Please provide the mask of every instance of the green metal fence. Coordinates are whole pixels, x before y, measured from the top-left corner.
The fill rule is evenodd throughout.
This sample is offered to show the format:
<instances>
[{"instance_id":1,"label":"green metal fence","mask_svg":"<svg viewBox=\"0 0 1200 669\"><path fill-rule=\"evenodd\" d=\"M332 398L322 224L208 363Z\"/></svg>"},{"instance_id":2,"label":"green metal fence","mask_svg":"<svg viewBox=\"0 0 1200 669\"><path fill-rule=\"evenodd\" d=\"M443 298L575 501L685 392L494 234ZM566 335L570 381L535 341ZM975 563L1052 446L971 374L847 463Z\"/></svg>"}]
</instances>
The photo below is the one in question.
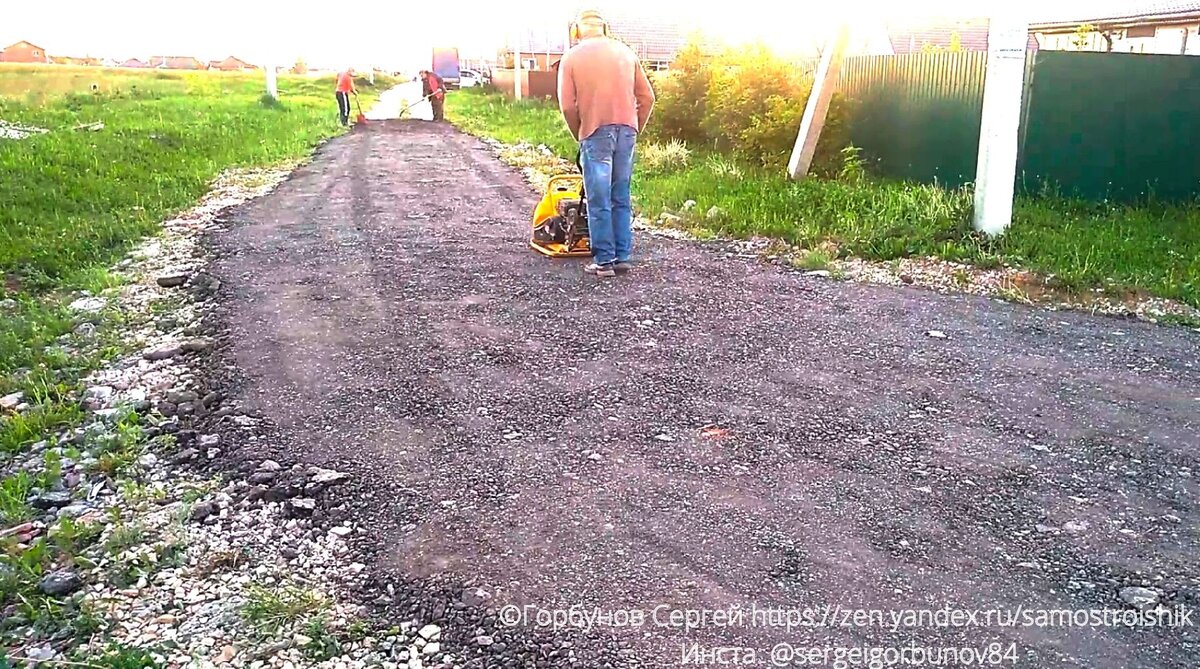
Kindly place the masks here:
<instances>
[{"instance_id":1,"label":"green metal fence","mask_svg":"<svg viewBox=\"0 0 1200 669\"><path fill-rule=\"evenodd\" d=\"M975 164L980 127L986 53L926 54L850 58L843 62L838 89L853 101L851 139L883 174L897 178L956 186L974 180Z\"/></svg>"},{"instance_id":2,"label":"green metal fence","mask_svg":"<svg viewBox=\"0 0 1200 669\"><path fill-rule=\"evenodd\" d=\"M1140 200L1150 196L1172 201L1200 196L1200 58L1192 56L1050 52L1040 52L1026 85L1030 92L1023 139L1020 186L1033 191L1043 182L1055 183L1069 194L1091 199Z\"/></svg>"},{"instance_id":3,"label":"green metal fence","mask_svg":"<svg viewBox=\"0 0 1200 669\"><path fill-rule=\"evenodd\" d=\"M1025 192L1038 191L1048 184L1065 194L1093 199L1138 200L1151 193L1163 199L1185 199L1200 196L1200 85L1200 57L1056 52L1043 51L1028 57L1017 186ZM886 176L954 187L974 181L987 53L969 52L849 58L842 67L838 90L854 102L851 138Z\"/></svg>"}]
</instances>

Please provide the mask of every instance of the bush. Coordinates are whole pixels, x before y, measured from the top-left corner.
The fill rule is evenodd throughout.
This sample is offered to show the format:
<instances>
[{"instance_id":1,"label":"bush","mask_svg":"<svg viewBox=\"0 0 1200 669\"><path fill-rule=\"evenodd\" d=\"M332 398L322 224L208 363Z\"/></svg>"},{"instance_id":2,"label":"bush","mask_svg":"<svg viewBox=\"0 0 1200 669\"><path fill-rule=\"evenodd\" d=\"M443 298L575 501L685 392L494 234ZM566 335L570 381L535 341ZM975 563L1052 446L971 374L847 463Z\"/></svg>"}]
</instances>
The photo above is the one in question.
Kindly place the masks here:
<instances>
[{"instance_id":1,"label":"bush","mask_svg":"<svg viewBox=\"0 0 1200 669\"><path fill-rule=\"evenodd\" d=\"M707 144L709 137L703 125L707 111L707 99L711 68L710 58L702 50L697 42L692 41L678 54L669 71L654 74L654 83L657 100L651 130L653 135L663 139L674 139L696 145Z\"/></svg>"},{"instance_id":2,"label":"bush","mask_svg":"<svg viewBox=\"0 0 1200 669\"><path fill-rule=\"evenodd\" d=\"M772 168L786 164L795 141L812 87L812 74L763 46L706 54L694 40L680 53L669 72L656 76L655 85L658 101L651 129L651 136L666 140L679 140L697 146L709 146L753 163ZM842 166L841 150L849 144L849 107L840 95L834 95L813 164L813 172L827 176L836 175Z\"/></svg>"}]
</instances>

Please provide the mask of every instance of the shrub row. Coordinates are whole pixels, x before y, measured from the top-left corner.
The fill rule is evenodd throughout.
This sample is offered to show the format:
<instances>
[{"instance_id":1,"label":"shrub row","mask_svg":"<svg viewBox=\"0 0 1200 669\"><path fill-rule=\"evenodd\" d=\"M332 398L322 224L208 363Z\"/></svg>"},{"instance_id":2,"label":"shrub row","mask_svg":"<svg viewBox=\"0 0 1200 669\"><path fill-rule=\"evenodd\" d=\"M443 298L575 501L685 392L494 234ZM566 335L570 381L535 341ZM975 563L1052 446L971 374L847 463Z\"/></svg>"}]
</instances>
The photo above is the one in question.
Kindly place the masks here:
<instances>
[{"instance_id":1,"label":"shrub row","mask_svg":"<svg viewBox=\"0 0 1200 669\"><path fill-rule=\"evenodd\" d=\"M784 58L761 46L710 52L694 41L682 50L668 72L654 73L653 82L658 99L654 117L648 129L648 138L660 141L679 140L694 146L708 147L768 167L778 167L786 163L793 147L813 84L812 71L799 64ZM834 176L842 166L840 151L849 144L849 105L839 94L832 99L813 167L817 174Z\"/></svg>"}]
</instances>

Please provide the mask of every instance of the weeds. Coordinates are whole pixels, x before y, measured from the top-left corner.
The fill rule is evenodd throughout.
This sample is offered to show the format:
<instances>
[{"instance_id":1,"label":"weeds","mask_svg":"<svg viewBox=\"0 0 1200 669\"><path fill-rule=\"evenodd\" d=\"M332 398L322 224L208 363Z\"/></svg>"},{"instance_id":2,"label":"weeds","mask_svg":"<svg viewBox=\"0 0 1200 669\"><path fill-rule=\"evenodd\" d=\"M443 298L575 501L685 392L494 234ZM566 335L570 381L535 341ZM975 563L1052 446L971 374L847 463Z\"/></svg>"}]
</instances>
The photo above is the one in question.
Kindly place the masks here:
<instances>
[{"instance_id":1,"label":"weeds","mask_svg":"<svg viewBox=\"0 0 1200 669\"><path fill-rule=\"evenodd\" d=\"M5 478L0 484L0 520L5 526L12 525L26 521L33 517L34 512L28 503L28 498L35 482L26 472L20 472L12 476Z\"/></svg>"},{"instance_id":2,"label":"weeds","mask_svg":"<svg viewBox=\"0 0 1200 669\"><path fill-rule=\"evenodd\" d=\"M115 430L93 437L92 445L98 461L97 470L112 478L116 478L119 474L132 470L142 450L144 439L137 412L125 409L115 417L116 423Z\"/></svg>"},{"instance_id":3,"label":"weeds","mask_svg":"<svg viewBox=\"0 0 1200 669\"><path fill-rule=\"evenodd\" d=\"M804 251L793 258L792 263L796 268L808 271L829 270L833 262L833 257L827 252L821 249L814 249Z\"/></svg>"},{"instance_id":4,"label":"weeds","mask_svg":"<svg viewBox=\"0 0 1200 669\"><path fill-rule=\"evenodd\" d=\"M76 404L54 401L34 406L30 410L1 419L0 426L0 452L11 454L20 452L31 445L56 433L57 431L78 425L83 417L83 412Z\"/></svg>"},{"instance_id":5,"label":"weeds","mask_svg":"<svg viewBox=\"0 0 1200 669\"><path fill-rule=\"evenodd\" d=\"M338 637L331 631L328 616L322 613L313 617L304 628L303 634L311 640L301 649L309 659L318 662L325 662L340 656L343 652L342 644Z\"/></svg>"},{"instance_id":6,"label":"weeds","mask_svg":"<svg viewBox=\"0 0 1200 669\"><path fill-rule=\"evenodd\" d=\"M110 644L101 653L85 656L81 653L76 655L75 662L96 669L147 669L154 667L165 666L163 662L156 658L154 651L146 648L127 647L119 644Z\"/></svg>"},{"instance_id":7,"label":"weeds","mask_svg":"<svg viewBox=\"0 0 1200 669\"><path fill-rule=\"evenodd\" d=\"M144 544L146 540L146 528L142 523L127 524L119 520L114 526L105 543L104 550L113 557L117 557L131 548Z\"/></svg>"},{"instance_id":8,"label":"weeds","mask_svg":"<svg viewBox=\"0 0 1200 669\"><path fill-rule=\"evenodd\" d=\"M80 523L73 519L65 518L58 522L49 534L55 548L65 557L72 560L81 555L83 551L97 541L101 533L101 529L97 524Z\"/></svg>"},{"instance_id":9,"label":"weeds","mask_svg":"<svg viewBox=\"0 0 1200 669\"><path fill-rule=\"evenodd\" d=\"M706 165L709 173L718 180L734 180L742 178L743 174L741 167L736 163L717 154L713 154L708 157Z\"/></svg>"},{"instance_id":10,"label":"weeds","mask_svg":"<svg viewBox=\"0 0 1200 669\"><path fill-rule=\"evenodd\" d=\"M652 142L638 149L638 164L645 169L652 172L663 172L683 168L689 164L691 156L691 150L681 140L671 140L666 143Z\"/></svg>"},{"instance_id":11,"label":"weeds","mask_svg":"<svg viewBox=\"0 0 1200 669\"><path fill-rule=\"evenodd\" d=\"M242 612L245 619L261 634L273 635L285 628L300 624L305 620L317 615L328 607L329 603L319 592L288 585L267 588L256 584L250 587L247 593L248 597Z\"/></svg>"},{"instance_id":12,"label":"weeds","mask_svg":"<svg viewBox=\"0 0 1200 669\"><path fill-rule=\"evenodd\" d=\"M862 157L862 152L861 148L850 145L841 150L842 162L842 166L838 176L841 181L849 183L862 183L867 177L865 162Z\"/></svg>"}]
</instances>

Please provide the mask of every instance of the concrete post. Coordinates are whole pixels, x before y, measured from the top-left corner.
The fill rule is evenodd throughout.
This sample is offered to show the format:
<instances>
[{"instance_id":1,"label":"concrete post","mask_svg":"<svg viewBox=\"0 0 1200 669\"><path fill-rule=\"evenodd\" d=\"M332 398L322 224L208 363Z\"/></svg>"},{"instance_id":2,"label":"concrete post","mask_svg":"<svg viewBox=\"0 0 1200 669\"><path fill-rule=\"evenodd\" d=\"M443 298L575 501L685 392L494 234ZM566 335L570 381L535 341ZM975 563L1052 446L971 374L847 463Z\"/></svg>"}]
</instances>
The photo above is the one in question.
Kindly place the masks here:
<instances>
[{"instance_id":1,"label":"concrete post","mask_svg":"<svg viewBox=\"0 0 1200 669\"><path fill-rule=\"evenodd\" d=\"M801 125L789 162L788 171L790 178L797 179L804 177L810 169L827 114L829 105L837 86L841 64L849 39L849 25L841 24L827 43L815 76L812 90L807 101Z\"/></svg>"},{"instance_id":2,"label":"concrete post","mask_svg":"<svg viewBox=\"0 0 1200 669\"><path fill-rule=\"evenodd\" d=\"M975 190L974 228L990 236L1002 234L1011 223L1018 152L1028 34L1028 21L1014 17L998 16L992 19L989 30L989 50L986 74Z\"/></svg>"}]
</instances>

